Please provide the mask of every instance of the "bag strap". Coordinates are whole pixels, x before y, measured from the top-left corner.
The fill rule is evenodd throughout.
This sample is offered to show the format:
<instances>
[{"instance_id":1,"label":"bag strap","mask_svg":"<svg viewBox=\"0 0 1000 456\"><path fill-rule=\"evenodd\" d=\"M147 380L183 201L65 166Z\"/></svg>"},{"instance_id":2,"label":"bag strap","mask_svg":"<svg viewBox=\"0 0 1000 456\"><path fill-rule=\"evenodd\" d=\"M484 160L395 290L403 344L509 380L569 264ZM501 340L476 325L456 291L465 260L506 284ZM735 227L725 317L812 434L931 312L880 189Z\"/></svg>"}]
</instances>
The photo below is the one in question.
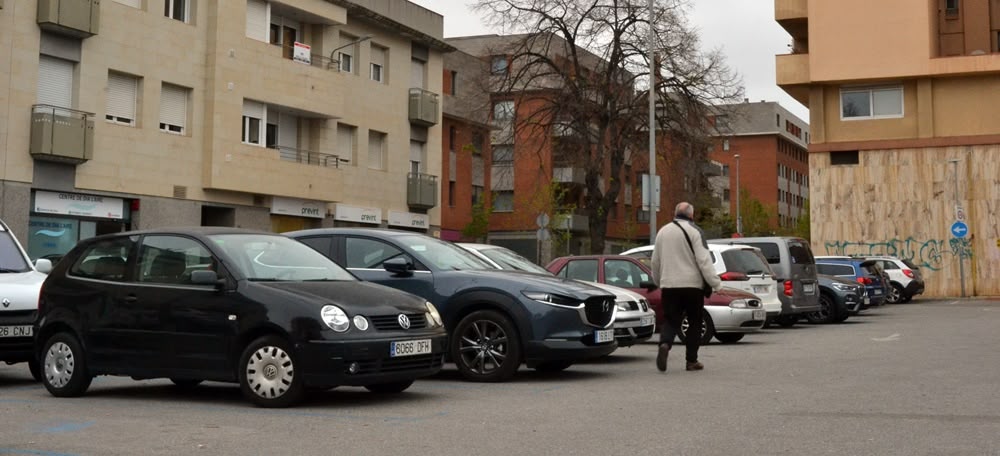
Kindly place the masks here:
<instances>
[{"instance_id":1,"label":"bag strap","mask_svg":"<svg viewBox=\"0 0 1000 456\"><path fill-rule=\"evenodd\" d=\"M688 244L693 256L697 259L696 255L693 248L693 245L686 231L681 224L675 220L674 219L673 223L678 226L678 227L682 232Z\"/></svg>"}]
</instances>

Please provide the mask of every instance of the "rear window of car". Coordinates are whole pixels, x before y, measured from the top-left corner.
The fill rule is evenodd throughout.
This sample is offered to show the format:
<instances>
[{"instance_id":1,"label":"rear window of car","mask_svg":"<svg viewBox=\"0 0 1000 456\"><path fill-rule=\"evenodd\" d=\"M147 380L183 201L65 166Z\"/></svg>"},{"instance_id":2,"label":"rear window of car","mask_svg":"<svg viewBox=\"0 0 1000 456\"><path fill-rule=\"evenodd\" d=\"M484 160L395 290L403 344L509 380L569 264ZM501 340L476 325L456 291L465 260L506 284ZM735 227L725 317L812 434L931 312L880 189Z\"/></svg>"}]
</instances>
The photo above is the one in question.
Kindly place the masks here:
<instances>
[{"instance_id":1,"label":"rear window of car","mask_svg":"<svg viewBox=\"0 0 1000 456\"><path fill-rule=\"evenodd\" d=\"M856 276L854 266L837 264L825 264L821 263L816 265L817 273L821 274L839 276Z\"/></svg>"},{"instance_id":2,"label":"rear window of car","mask_svg":"<svg viewBox=\"0 0 1000 456\"><path fill-rule=\"evenodd\" d=\"M754 247L759 248L769 264L780 264L781 259L780 250L777 243L763 242L765 243L744 243L747 245Z\"/></svg>"},{"instance_id":3,"label":"rear window of car","mask_svg":"<svg viewBox=\"0 0 1000 456\"><path fill-rule=\"evenodd\" d=\"M808 245L802 242L796 241L789 241L788 244L789 254L793 264L813 264L815 261L810 249Z\"/></svg>"},{"instance_id":4,"label":"rear window of car","mask_svg":"<svg viewBox=\"0 0 1000 456\"><path fill-rule=\"evenodd\" d=\"M748 274L759 274L763 272L770 272L770 268L766 265L760 256L753 250L737 249L722 251L721 255L727 271L736 272L740 272Z\"/></svg>"},{"instance_id":5,"label":"rear window of car","mask_svg":"<svg viewBox=\"0 0 1000 456\"><path fill-rule=\"evenodd\" d=\"M68 273L74 276L99 280L120 281L125 280L127 258L138 237L122 237L96 242L87 247L80 255Z\"/></svg>"},{"instance_id":6,"label":"rear window of car","mask_svg":"<svg viewBox=\"0 0 1000 456\"><path fill-rule=\"evenodd\" d=\"M911 269L918 270L919 270L919 267L909 260L905 259L902 260L902 261L905 265Z\"/></svg>"}]
</instances>

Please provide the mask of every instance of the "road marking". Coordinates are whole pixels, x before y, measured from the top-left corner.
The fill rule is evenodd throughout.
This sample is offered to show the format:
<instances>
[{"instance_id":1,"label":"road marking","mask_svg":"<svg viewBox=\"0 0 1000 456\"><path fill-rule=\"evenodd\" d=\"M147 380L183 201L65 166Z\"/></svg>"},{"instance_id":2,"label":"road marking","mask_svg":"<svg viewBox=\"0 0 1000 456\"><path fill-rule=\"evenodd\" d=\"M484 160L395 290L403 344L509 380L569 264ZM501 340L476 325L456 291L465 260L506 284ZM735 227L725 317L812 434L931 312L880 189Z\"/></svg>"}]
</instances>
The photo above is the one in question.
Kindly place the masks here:
<instances>
[{"instance_id":1,"label":"road marking","mask_svg":"<svg viewBox=\"0 0 1000 456\"><path fill-rule=\"evenodd\" d=\"M64 422L39 429L37 432L48 433L61 433L78 431L92 426L95 424L92 420L87 422Z\"/></svg>"},{"instance_id":2,"label":"road marking","mask_svg":"<svg viewBox=\"0 0 1000 456\"><path fill-rule=\"evenodd\" d=\"M873 338L870 340L881 342L894 341L898 341L900 337L900 335L901 334L895 333L891 335L883 338Z\"/></svg>"},{"instance_id":3,"label":"road marking","mask_svg":"<svg viewBox=\"0 0 1000 456\"><path fill-rule=\"evenodd\" d=\"M954 301L950 301L952 302L947 303L947 305L954 305L960 302L956 300Z\"/></svg>"}]
</instances>

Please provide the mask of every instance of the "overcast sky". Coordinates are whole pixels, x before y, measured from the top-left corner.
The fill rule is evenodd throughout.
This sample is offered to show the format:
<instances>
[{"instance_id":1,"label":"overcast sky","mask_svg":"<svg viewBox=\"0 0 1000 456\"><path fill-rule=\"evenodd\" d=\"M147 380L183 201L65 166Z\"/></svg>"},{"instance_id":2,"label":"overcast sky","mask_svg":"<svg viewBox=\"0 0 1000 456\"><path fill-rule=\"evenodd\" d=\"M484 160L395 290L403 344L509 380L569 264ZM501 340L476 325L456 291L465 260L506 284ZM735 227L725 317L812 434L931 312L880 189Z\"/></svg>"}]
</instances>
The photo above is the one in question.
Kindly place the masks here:
<instances>
[{"instance_id":1,"label":"overcast sky","mask_svg":"<svg viewBox=\"0 0 1000 456\"><path fill-rule=\"evenodd\" d=\"M774 20L774 0L692 0L689 17L690 23L699 30L703 49L722 48L730 66L742 76L744 82L746 97L753 101L776 101L808 123L808 110L775 85L775 55L787 53L791 38ZM470 0L409 0L415 3L443 15L445 37L485 34L497 32L485 27L477 16L472 13L468 7Z\"/></svg>"}]
</instances>

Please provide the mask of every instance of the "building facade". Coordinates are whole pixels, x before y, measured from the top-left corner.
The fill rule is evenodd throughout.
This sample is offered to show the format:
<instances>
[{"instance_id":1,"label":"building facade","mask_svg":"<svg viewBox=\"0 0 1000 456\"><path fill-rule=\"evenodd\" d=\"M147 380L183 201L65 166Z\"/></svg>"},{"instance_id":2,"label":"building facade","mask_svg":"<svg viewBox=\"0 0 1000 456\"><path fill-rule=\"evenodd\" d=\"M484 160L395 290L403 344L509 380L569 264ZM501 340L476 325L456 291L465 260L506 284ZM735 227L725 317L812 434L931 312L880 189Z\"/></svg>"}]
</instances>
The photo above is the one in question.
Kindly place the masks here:
<instances>
[{"instance_id":1,"label":"building facade","mask_svg":"<svg viewBox=\"0 0 1000 456\"><path fill-rule=\"evenodd\" d=\"M929 296L1000 295L995 273L1000 270L1000 156L1000 126L993 120L1000 115L1000 47L1000 2L989 0L860 1L775 0L775 17L793 39L792 54L777 56L777 84L810 109L810 165L812 240L816 254L889 254L908 259L922 268ZM951 229L962 221L968 229Z\"/></svg>"},{"instance_id":2,"label":"building facade","mask_svg":"<svg viewBox=\"0 0 1000 456\"><path fill-rule=\"evenodd\" d=\"M175 225L222 225L278 231L333 225L391 226L435 233L440 225L438 193L441 143L440 93L443 53L452 49L442 39L443 17L406 1L372 0L219 0L95 1L43 0L5 4L0 14L0 128L0 215L26 243L33 258L64 253L79 239L107 232Z\"/></svg>"}]
</instances>

